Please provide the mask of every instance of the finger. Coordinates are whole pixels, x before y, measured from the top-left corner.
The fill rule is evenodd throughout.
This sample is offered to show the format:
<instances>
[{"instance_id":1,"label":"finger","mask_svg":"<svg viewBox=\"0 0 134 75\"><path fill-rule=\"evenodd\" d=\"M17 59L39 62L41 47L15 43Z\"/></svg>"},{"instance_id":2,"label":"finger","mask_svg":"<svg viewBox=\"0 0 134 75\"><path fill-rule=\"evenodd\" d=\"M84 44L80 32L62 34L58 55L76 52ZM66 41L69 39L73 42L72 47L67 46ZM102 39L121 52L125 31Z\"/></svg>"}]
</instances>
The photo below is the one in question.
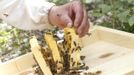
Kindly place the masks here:
<instances>
[{"instance_id":1,"label":"finger","mask_svg":"<svg viewBox=\"0 0 134 75\"><path fill-rule=\"evenodd\" d=\"M87 26L88 22L88 17L85 9L84 11L84 15L81 25L78 27L77 32L81 38L84 34L84 32Z\"/></svg>"},{"instance_id":2,"label":"finger","mask_svg":"<svg viewBox=\"0 0 134 75\"><path fill-rule=\"evenodd\" d=\"M85 36L88 32L89 30L89 26L90 28L89 22L87 22L86 26L83 32L81 37Z\"/></svg>"},{"instance_id":3,"label":"finger","mask_svg":"<svg viewBox=\"0 0 134 75\"><path fill-rule=\"evenodd\" d=\"M75 29L76 28L81 24L83 16L83 8L80 2L81 1L76 1L76 5L75 3L73 7L75 16L74 24Z\"/></svg>"},{"instance_id":4,"label":"finger","mask_svg":"<svg viewBox=\"0 0 134 75\"><path fill-rule=\"evenodd\" d=\"M90 23L89 18L86 25L86 26L83 32L83 35L81 36L86 36L84 35L88 34L89 28L90 28L90 24L88 23Z\"/></svg>"},{"instance_id":5,"label":"finger","mask_svg":"<svg viewBox=\"0 0 134 75\"><path fill-rule=\"evenodd\" d=\"M72 21L69 15L64 15L62 16L61 17L62 24L64 27L69 26L67 27L72 27Z\"/></svg>"},{"instance_id":6,"label":"finger","mask_svg":"<svg viewBox=\"0 0 134 75\"><path fill-rule=\"evenodd\" d=\"M85 32L87 33L85 33L86 35L89 31L90 27L90 21L88 19L87 26Z\"/></svg>"}]
</instances>

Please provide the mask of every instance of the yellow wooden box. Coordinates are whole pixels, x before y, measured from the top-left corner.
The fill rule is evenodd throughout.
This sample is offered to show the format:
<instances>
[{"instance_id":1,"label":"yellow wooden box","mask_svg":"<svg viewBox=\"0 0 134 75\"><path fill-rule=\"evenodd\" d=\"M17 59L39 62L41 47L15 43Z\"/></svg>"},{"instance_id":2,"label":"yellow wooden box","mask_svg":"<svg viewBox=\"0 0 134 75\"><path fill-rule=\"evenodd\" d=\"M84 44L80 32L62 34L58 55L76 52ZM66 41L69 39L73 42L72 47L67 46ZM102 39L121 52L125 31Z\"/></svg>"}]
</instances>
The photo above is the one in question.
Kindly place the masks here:
<instances>
[{"instance_id":1,"label":"yellow wooden box","mask_svg":"<svg viewBox=\"0 0 134 75\"><path fill-rule=\"evenodd\" d=\"M86 36L83 38L82 39L83 49L81 53L81 54L86 56L85 60L84 60L89 67L89 72L91 72L102 71L101 75L134 75L134 34L129 33L112 29L107 28L98 26L96 26L91 29L90 30L91 36ZM0 75L19 75L18 73L22 72L33 67L31 66L37 63L34 61L32 53L29 53L27 54L12 60L4 63L0 63Z\"/></svg>"}]
</instances>

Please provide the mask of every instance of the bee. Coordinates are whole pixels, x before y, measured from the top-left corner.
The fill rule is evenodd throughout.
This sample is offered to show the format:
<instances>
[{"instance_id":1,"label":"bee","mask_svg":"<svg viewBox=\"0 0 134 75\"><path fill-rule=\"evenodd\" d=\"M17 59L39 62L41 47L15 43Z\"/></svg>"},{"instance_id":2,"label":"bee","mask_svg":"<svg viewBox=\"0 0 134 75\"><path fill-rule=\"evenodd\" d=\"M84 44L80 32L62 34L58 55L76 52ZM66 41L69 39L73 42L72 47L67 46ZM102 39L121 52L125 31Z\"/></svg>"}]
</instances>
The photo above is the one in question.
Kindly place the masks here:
<instances>
[{"instance_id":1,"label":"bee","mask_svg":"<svg viewBox=\"0 0 134 75\"><path fill-rule=\"evenodd\" d=\"M76 62L74 62L73 61L72 66L74 66Z\"/></svg>"},{"instance_id":2,"label":"bee","mask_svg":"<svg viewBox=\"0 0 134 75\"><path fill-rule=\"evenodd\" d=\"M69 38L70 42L72 39L70 35Z\"/></svg>"},{"instance_id":3,"label":"bee","mask_svg":"<svg viewBox=\"0 0 134 75\"><path fill-rule=\"evenodd\" d=\"M76 47L76 42L75 41L73 42Z\"/></svg>"},{"instance_id":4,"label":"bee","mask_svg":"<svg viewBox=\"0 0 134 75\"><path fill-rule=\"evenodd\" d=\"M79 63L78 61L77 65L81 65L80 61Z\"/></svg>"},{"instance_id":5,"label":"bee","mask_svg":"<svg viewBox=\"0 0 134 75\"><path fill-rule=\"evenodd\" d=\"M57 59L55 63L58 64L58 60Z\"/></svg>"},{"instance_id":6,"label":"bee","mask_svg":"<svg viewBox=\"0 0 134 75\"><path fill-rule=\"evenodd\" d=\"M82 50L80 46L78 46L77 49Z\"/></svg>"},{"instance_id":7,"label":"bee","mask_svg":"<svg viewBox=\"0 0 134 75\"><path fill-rule=\"evenodd\" d=\"M62 62L60 61L58 62L62 64Z\"/></svg>"},{"instance_id":8,"label":"bee","mask_svg":"<svg viewBox=\"0 0 134 75\"><path fill-rule=\"evenodd\" d=\"M71 52L72 53L73 53L75 49L73 48Z\"/></svg>"},{"instance_id":9,"label":"bee","mask_svg":"<svg viewBox=\"0 0 134 75\"><path fill-rule=\"evenodd\" d=\"M71 32L67 32L67 35L71 34L69 33Z\"/></svg>"},{"instance_id":10,"label":"bee","mask_svg":"<svg viewBox=\"0 0 134 75\"><path fill-rule=\"evenodd\" d=\"M70 61L73 62L73 58L72 57Z\"/></svg>"},{"instance_id":11,"label":"bee","mask_svg":"<svg viewBox=\"0 0 134 75\"><path fill-rule=\"evenodd\" d=\"M83 60L85 59L85 56L80 56L80 59Z\"/></svg>"},{"instance_id":12,"label":"bee","mask_svg":"<svg viewBox=\"0 0 134 75\"><path fill-rule=\"evenodd\" d=\"M87 70L90 68L87 66L84 68Z\"/></svg>"}]
</instances>

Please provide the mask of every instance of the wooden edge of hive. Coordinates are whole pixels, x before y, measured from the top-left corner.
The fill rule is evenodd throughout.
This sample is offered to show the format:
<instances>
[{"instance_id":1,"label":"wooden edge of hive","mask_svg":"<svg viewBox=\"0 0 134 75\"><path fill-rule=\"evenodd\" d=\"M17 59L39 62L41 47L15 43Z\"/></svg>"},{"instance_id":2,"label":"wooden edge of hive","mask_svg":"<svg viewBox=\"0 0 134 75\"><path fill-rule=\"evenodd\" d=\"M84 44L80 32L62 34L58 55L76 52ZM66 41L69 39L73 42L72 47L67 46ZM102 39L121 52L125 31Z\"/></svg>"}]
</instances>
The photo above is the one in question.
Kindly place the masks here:
<instances>
[{"instance_id":1,"label":"wooden edge of hive","mask_svg":"<svg viewBox=\"0 0 134 75\"><path fill-rule=\"evenodd\" d=\"M46 60L44 59L42 54L41 51L41 46L39 45L37 40L35 36L33 36L31 40L30 38L30 43L32 52L36 60L44 74L45 75L52 75L51 69L50 69L49 65L48 65Z\"/></svg>"}]
</instances>

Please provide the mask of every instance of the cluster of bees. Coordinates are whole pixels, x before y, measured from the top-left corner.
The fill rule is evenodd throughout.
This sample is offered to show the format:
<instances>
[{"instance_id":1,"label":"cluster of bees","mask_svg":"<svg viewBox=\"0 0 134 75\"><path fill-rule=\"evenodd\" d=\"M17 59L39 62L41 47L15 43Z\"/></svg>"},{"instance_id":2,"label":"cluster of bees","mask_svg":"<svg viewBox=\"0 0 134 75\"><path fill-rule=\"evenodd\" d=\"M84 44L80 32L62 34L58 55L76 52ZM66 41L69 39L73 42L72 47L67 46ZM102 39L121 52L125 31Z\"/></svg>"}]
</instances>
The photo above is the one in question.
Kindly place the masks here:
<instances>
[{"instance_id":1,"label":"cluster of bees","mask_svg":"<svg viewBox=\"0 0 134 75\"><path fill-rule=\"evenodd\" d=\"M81 41L78 35L76 34L74 29L72 28L66 28L62 31L54 31L56 32L49 31L45 32L45 33L44 37L46 45L42 47L41 48L40 50L44 59L45 62L44 65L47 65L46 70L50 70L48 71L43 72L44 74L45 75L92 75L91 73L85 73L83 72L89 69L88 66L87 67L83 61L85 57L86 56L82 56L81 57L80 52L82 49ZM98 75L99 74L95 74L93 75ZM38 63L40 65L40 67L42 66ZM32 41L31 44L32 46ZM39 58L34 58L37 59ZM38 60L36 61L38 62Z\"/></svg>"}]
</instances>

